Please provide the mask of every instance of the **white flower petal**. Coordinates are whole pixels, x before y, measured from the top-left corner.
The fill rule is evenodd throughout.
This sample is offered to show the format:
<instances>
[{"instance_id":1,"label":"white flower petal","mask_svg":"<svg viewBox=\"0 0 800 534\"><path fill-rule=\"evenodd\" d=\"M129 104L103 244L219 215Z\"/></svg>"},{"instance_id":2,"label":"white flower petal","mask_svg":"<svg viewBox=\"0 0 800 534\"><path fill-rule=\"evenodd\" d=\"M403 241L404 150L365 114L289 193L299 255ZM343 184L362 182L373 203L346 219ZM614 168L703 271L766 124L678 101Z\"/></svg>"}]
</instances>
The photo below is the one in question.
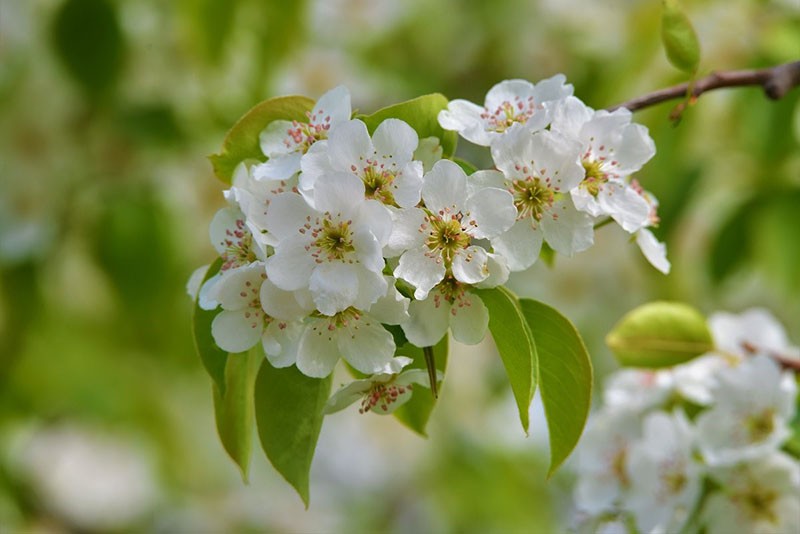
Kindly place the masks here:
<instances>
[{"instance_id":1,"label":"white flower petal","mask_svg":"<svg viewBox=\"0 0 800 534\"><path fill-rule=\"evenodd\" d=\"M423 248L416 248L406 251L400 258L399 265L394 271L394 276L405 280L411 284L416 288L415 297L419 300L425 298L430 290L444 278L445 272L445 268L442 260L427 254Z\"/></svg>"},{"instance_id":2,"label":"white flower petal","mask_svg":"<svg viewBox=\"0 0 800 534\"><path fill-rule=\"evenodd\" d=\"M300 162L301 173L299 178L298 187L300 192L310 205L315 206L313 201L314 195L314 186L317 180L324 175L336 171L331 165L329 155L328 140L323 140L313 144L302 158Z\"/></svg>"},{"instance_id":3,"label":"white flower petal","mask_svg":"<svg viewBox=\"0 0 800 534\"><path fill-rule=\"evenodd\" d=\"M432 212L437 213L446 208L459 210L464 207L466 200L466 176L463 170L455 163L449 160L440 160L434 166L424 177L421 194L427 208Z\"/></svg>"},{"instance_id":4,"label":"white flower petal","mask_svg":"<svg viewBox=\"0 0 800 534\"><path fill-rule=\"evenodd\" d=\"M288 133L294 126L291 121L283 120L275 120L268 124L266 128L260 133L259 140L261 149L265 156L270 157L282 154L287 154L294 151L297 146L293 143L289 143L289 147L285 142L291 139Z\"/></svg>"},{"instance_id":5,"label":"white flower petal","mask_svg":"<svg viewBox=\"0 0 800 534\"><path fill-rule=\"evenodd\" d=\"M266 280L261 284L260 295L260 300L263 310L270 316L285 321L291 321L299 319L307 315L311 310L304 307L297 299L294 292L286 291L277 287L270 280Z\"/></svg>"},{"instance_id":6,"label":"white flower petal","mask_svg":"<svg viewBox=\"0 0 800 534\"><path fill-rule=\"evenodd\" d=\"M473 345L481 342L485 336L488 327L489 315L487 308L480 298L476 295L467 293L462 299L454 304L451 309L451 315L449 323L454 339L462 343L469 345Z\"/></svg>"},{"instance_id":7,"label":"white flower petal","mask_svg":"<svg viewBox=\"0 0 800 534\"><path fill-rule=\"evenodd\" d=\"M450 304L443 299L431 297L425 300L415 300L410 303L409 308L410 320L400 325L407 338L411 343L419 347L433 346L440 341L447 331L450 323Z\"/></svg>"},{"instance_id":8,"label":"white flower petal","mask_svg":"<svg viewBox=\"0 0 800 534\"><path fill-rule=\"evenodd\" d=\"M353 305L358 297L359 281L356 270L350 265L338 262L327 262L319 265L314 269L309 281L309 288L312 294L315 305L320 312L325 315L331 315L344 310Z\"/></svg>"},{"instance_id":9,"label":"white flower petal","mask_svg":"<svg viewBox=\"0 0 800 534\"><path fill-rule=\"evenodd\" d=\"M669 274L671 265L666 255L666 245L658 241L652 233L647 229L640 229L636 235L636 242L646 259L658 270L664 274Z\"/></svg>"},{"instance_id":10,"label":"white flower petal","mask_svg":"<svg viewBox=\"0 0 800 534\"><path fill-rule=\"evenodd\" d=\"M468 198L487 188L495 188L507 190L508 183L501 172L494 170L480 170L467 177L467 188Z\"/></svg>"},{"instance_id":11,"label":"white flower petal","mask_svg":"<svg viewBox=\"0 0 800 534\"><path fill-rule=\"evenodd\" d=\"M281 193L272 198L263 223L268 232L274 235L278 240L284 240L290 237L298 235L298 230L312 218L316 215L313 210L301 196L295 193Z\"/></svg>"},{"instance_id":12,"label":"white flower petal","mask_svg":"<svg viewBox=\"0 0 800 534\"><path fill-rule=\"evenodd\" d=\"M211 332L215 342L221 349L231 353L238 353L246 351L255 345L260 340L263 329L263 319L261 315L256 314L250 309L241 309L231 311L223 310L212 320Z\"/></svg>"},{"instance_id":13,"label":"white flower petal","mask_svg":"<svg viewBox=\"0 0 800 534\"><path fill-rule=\"evenodd\" d=\"M510 271L520 271L528 268L537 260L542 246L543 236L541 231L532 227L529 219L518 221L506 232L491 240L495 252L505 257Z\"/></svg>"},{"instance_id":14,"label":"white flower petal","mask_svg":"<svg viewBox=\"0 0 800 534\"><path fill-rule=\"evenodd\" d=\"M212 219L209 228L209 235L212 244L219 254L223 254L232 246L239 246L245 238L245 233L249 234L245 224L245 217L241 210L236 207L228 207L218 210Z\"/></svg>"},{"instance_id":15,"label":"white flower petal","mask_svg":"<svg viewBox=\"0 0 800 534\"><path fill-rule=\"evenodd\" d=\"M362 203L354 220L354 224L359 227L368 230L376 238L378 243L382 247L389 241L392 231L392 215L388 207L375 200L367 200Z\"/></svg>"},{"instance_id":16,"label":"white flower petal","mask_svg":"<svg viewBox=\"0 0 800 534\"><path fill-rule=\"evenodd\" d=\"M330 414L338 412L346 408L361 399L365 393L369 391L373 385L372 379L363 379L354 381L341 388L332 395L326 403L324 408L323 413Z\"/></svg>"},{"instance_id":17,"label":"white flower petal","mask_svg":"<svg viewBox=\"0 0 800 534\"><path fill-rule=\"evenodd\" d=\"M253 171L253 176L255 180L264 181L288 179L300 171L300 165L302 154L296 152L291 154L279 155L275 155L263 163L254 166Z\"/></svg>"},{"instance_id":18,"label":"white flower petal","mask_svg":"<svg viewBox=\"0 0 800 534\"><path fill-rule=\"evenodd\" d=\"M424 243L425 238L425 234L420 230L424 223L425 215L423 210L416 208L407 208L405 209L391 209L390 212L393 220L392 225L392 231L387 244L384 248L383 254L389 258L397 256L406 250L420 246Z\"/></svg>"},{"instance_id":19,"label":"white flower petal","mask_svg":"<svg viewBox=\"0 0 800 534\"><path fill-rule=\"evenodd\" d=\"M458 251L453 259L452 270L454 277L459 281L468 284L474 284L483 281L489 276L488 257L486 252L483 248L475 246L470 246L463 250Z\"/></svg>"},{"instance_id":20,"label":"white flower petal","mask_svg":"<svg viewBox=\"0 0 800 534\"><path fill-rule=\"evenodd\" d=\"M630 124L623 131L621 141L615 152L615 156L619 164L619 172L627 175L637 171L656 154L656 150L654 142L650 136L647 128L640 124Z\"/></svg>"},{"instance_id":21,"label":"white flower petal","mask_svg":"<svg viewBox=\"0 0 800 534\"><path fill-rule=\"evenodd\" d=\"M323 378L329 376L339 359L340 355L333 330L328 329L329 320L323 319L310 319L301 337L298 349L296 367L305 375L314 378Z\"/></svg>"},{"instance_id":22,"label":"white flower petal","mask_svg":"<svg viewBox=\"0 0 800 534\"><path fill-rule=\"evenodd\" d=\"M217 273L206 281L202 286L197 297L199 307L204 310L214 310L219 306L219 302L215 299L216 291L216 285L222 277L222 273Z\"/></svg>"},{"instance_id":23,"label":"white flower petal","mask_svg":"<svg viewBox=\"0 0 800 534\"><path fill-rule=\"evenodd\" d=\"M488 133L484 131L481 116L484 111L482 107L468 101L461 99L449 101L447 109L439 112L438 119L439 124L445 129L457 131L466 139L476 144L483 146L489 146L491 138Z\"/></svg>"},{"instance_id":24,"label":"white flower petal","mask_svg":"<svg viewBox=\"0 0 800 534\"><path fill-rule=\"evenodd\" d=\"M555 106L554 105L552 118L551 129L574 138L579 138L581 133L582 128L592 117L594 113L592 109L586 105L579 99L573 96L569 96Z\"/></svg>"},{"instance_id":25,"label":"white flower petal","mask_svg":"<svg viewBox=\"0 0 800 534\"><path fill-rule=\"evenodd\" d=\"M514 204L513 196L507 190L495 188L487 188L477 192L468 198L466 207L471 219L475 220L477 225L471 233L472 236L479 239L484 238L492 238L506 231L514 224L517 214L517 210Z\"/></svg>"},{"instance_id":26,"label":"white flower petal","mask_svg":"<svg viewBox=\"0 0 800 534\"><path fill-rule=\"evenodd\" d=\"M391 118L383 121L376 129L372 137L372 141L378 157L391 155L394 163L398 165L402 165L412 160L413 154L419 143L418 135L414 129L405 122L398 119Z\"/></svg>"},{"instance_id":27,"label":"white flower petal","mask_svg":"<svg viewBox=\"0 0 800 534\"><path fill-rule=\"evenodd\" d=\"M361 310L369 310L387 291L387 278L379 272L371 271L359 266L354 269L356 273L359 281L358 294L353 306Z\"/></svg>"},{"instance_id":28,"label":"white flower petal","mask_svg":"<svg viewBox=\"0 0 800 534\"><path fill-rule=\"evenodd\" d=\"M349 320L346 325L337 329L336 337L342 357L356 369L364 373L371 374L379 373L392 360L396 346L392 335L383 326L368 315L362 315L358 318Z\"/></svg>"},{"instance_id":29,"label":"white flower petal","mask_svg":"<svg viewBox=\"0 0 800 534\"><path fill-rule=\"evenodd\" d=\"M351 172L351 166L361 167L365 159L373 156L374 148L365 124L359 120L350 120L337 126L329 136L328 143L330 162L335 170Z\"/></svg>"},{"instance_id":30,"label":"white flower petal","mask_svg":"<svg viewBox=\"0 0 800 534\"><path fill-rule=\"evenodd\" d=\"M261 285L266 278L265 265L260 261L247 266L228 271L222 275L216 285L212 298L220 303L223 309L230 310L242 309L251 305L251 303L258 299Z\"/></svg>"},{"instance_id":31,"label":"white flower petal","mask_svg":"<svg viewBox=\"0 0 800 534\"><path fill-rule=\"evenodd\" d=\"M643 228L649 223L650 205L640 194L625 184L617 181L608 181L600 190L597 197L598 203L604 213L610 215L627 233L634 233Z\"/></svg>"},{"instance_id":32,"label":"white flower petal","mask_svg":"<svg viewBox=\"0 0 800 534\"><path fill-rule=\"evenodd\" d=\"M558 253L569 256L587 249L592 246L594 232L592 219L586 213L579 211L575 208L571 198L567 198L554 204L549 214L545 215L541 221L541 225L545 240Z\"/></svg>"},{"instance_id":33,"label":"white flower petal","mask_svg":"<svg viewBox=\"0 0 800 534\"><path fill-rule=\"evenodd\" d=\"M489 253L487 265L489 272L489 276L484 280L476 284L476 287L483 288L492 288L506 283L509 277L510 272L506 258L502 255Z\"/></svg>"},{"instance_id":34,"label":"white flower petal","mask_svg":"<svg viewBox=\"0 0 800 534\"><path fill-rule=\"evenodd\" d=\"M278 368L288 367L295 364L300 341L302 335L304 331L304 326L299 322L295 321L285 322L276 320L271 322L265 330L262 336L262 344L267 359L272 366Z\"/></svg>"},{"instance_id":35,"label":"white flower petal","mask_svg":"<svg viewBox=\"0 0 800 534\"><path fill-rule=\"evenodd\" d=\"M393 181L391 187L394 198L398 206L402 208L411 208L415 206L419 203L423 181L423 167L421 162L417 161L411 161L403 166Z\"/></svg>"},{"instance_id":36,"label":"white flower petal","mask_svg":"<svg viewBox=\"0 0 800 534\"><path fill-rule=\"evenodd\" d=\"M316 182L314 188L314 196L315 208L320 212L333 214L348 219L354 216L364 201L365 188L363 182L352 174L340 172L325 175Z\"/></svg>"},{"instance_id":37,"label":"white flower petal","mask_svg":"<svg viewBox=\"0 0 800 534\"><path fill-rule=\"evenodd\" d=\"M312 111L312 121L316 124L328 124L333 127L350 119L351 111L351 97L347 87L340 85L322 95L317 102Z\"/></svg>"},{"instance_id":38,"label":"white flower petal","mask_svg":"<svg viewBox=\"0 0 800 534\"><path fill-rule=\"evenodd\" d=\"M208 264L198 268L192 273L187 281L186 288L186 292L192 299L196 299L197 297L206 274L210 266Z\"/></svg>"},{"instance_id":39,"label":"white flower petal","mask_svg":"<svg viewBox=\"0 0 800 534\"><path fill-rule=\"evenodd\" d=\"M511 80L505 80L498 83L490 89L485 98L485 106L488 110L493 111L505 103L513 103L517 99L523 102L527 102L528 97L533 96L534 86L531 82L520 79L515 79Z\"/></svg>"},{"instance_id":40,"label":"white flower petal","mask_svg":"<svg viewBox=\"0 0 800 534\"><path fill-rule=\"evenodd\" d=\"M275 254L266 259L266 271L269 279L279 288L289 291L297 290L308 287L309 279L315 266L314 260L306 248L310 242L310 239L302 237L298 236L283 240L276 249Z\"/></svg>"},{"instance_id":41,"label":"white flower petal","mask_svg":"<svg viewBox=\"0 0 800 534\"><path fill-rule=\"evenodd\" d=\"M410 300L402 295L396 288L392 277L384 276L386 283L386 292L369 309L369 314L381 323L395 325L402 323L409 319L408 308Z\"/></svg>"}]
</instances>

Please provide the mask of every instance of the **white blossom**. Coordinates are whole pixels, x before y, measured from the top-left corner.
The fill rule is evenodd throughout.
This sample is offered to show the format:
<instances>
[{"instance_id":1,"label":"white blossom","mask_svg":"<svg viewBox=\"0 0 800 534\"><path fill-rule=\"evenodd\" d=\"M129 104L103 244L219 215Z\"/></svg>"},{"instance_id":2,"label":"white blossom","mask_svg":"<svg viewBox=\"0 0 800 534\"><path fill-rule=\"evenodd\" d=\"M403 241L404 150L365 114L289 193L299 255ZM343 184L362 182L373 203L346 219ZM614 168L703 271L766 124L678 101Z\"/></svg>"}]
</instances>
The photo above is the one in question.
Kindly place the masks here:
<instances>
[{"instance_id":1,"label":"white blossom","mask_svg":"<svg viewBox=\"0 0 800 534\"><path fill-rule=\"evenodd\" d=\"M729 534L733 532L749 532L763 534L783 534L800 532L800 465L797 460L781 452L775 452L758 460L733 467L715 469L711 472L712 476L722 487L711 494L702 511L701 519L709 534Z\"/></svg>"},{"instance_id":2,"label":"white blossom","mask_svg":"<svg viewBox=\"0 0 800 534\"><path fill-rule=\"evenodd\" d=\"M447 109L440 112L438 118L440 125L447 130L455 130L464 138L478 145L490 146L514 125L524 125L529 132L543 129L549 124L552 104L572 94L573 86L565 83L566 79L562 73L534 84L524 80L507 80L494 85L487 94L483 107L462 99L450 100Z\"/></svg>"},{"instance_id":3,"label":"white blossom","mask_svg":"<svg viewBox=\"0 0 800 534\"><path fill-rule=\"evenodd\" d=\"M581 146L578 142L551 131L540 131L532 134L523 128L513 128L492 146L492 153L496 166L503 173L485 173L480 176L484 186L501 187L511 193L517 210L516 222L508 231L492 240L495 251L506 257L510 270L515 271L526 269L537 260L544 239L555 251L568 256L586 249L593 244L593 221L589 215L577 210L569 194L583 179L584 171L579 161Z\"/></svg>"},{"instance_id":4,"label":"white blossom","mask_svg":"<svg viewBox=\"0 0 800 534\"><path fill-rule=\"evenodd\" d=\"M426 176L422 191L425 209L410 208L401 216L395 218L395 229L390 243L393 248L405 249L394 272L395 276L411 283L415 288L415 298L419 300L426 298L429 291L450 273L456 281L467 284L476 284L490 277L489 252L481 246L473 244L474 239L491 239L501 234L513 224L516 212L512 197L507 191L497 188L485 188L468 195L467 176L458 165L448 160L440 160Z\"/></svg>"},{"instance_id":5,"label":"white blossom","mask_svg":"<svg viewBox=\"0 0 800 534\"><path fill-rule=\"evenodd\" d=\"M357 380L343 387L331 396L325 405L324 413L329 414L337 412L360 400L359 414L370 412L383 415L391 414L398 408L410 400L414 389L414 385L420 385L430 389L430 381L427 370L419 369L409 369L401 372L402 368L414 361L407 357L400 356L393 359L378 373L367 379ZM437 379L442 380L441 372L437 372Z\"/></svg>"},{"instance_id":6,"label":"white blossom","mask_svg":"<svg viewBox=\"0 0 800 534\"><path fill-rule=\"evenodd\" d=\"M298 121L276 120L270 123L260 135L260 145L262 151L267 158L267 162L254 166L253 173L256 180L285 180L300 171L302 157L316 142L326 139L335 126L349 120L351 112L350 92L343 86L339 86L322 95L308 116L308 121Z\"/></svg>"},{"instance_id":7,"label":"white blossom","mask_svg":"<svg viewBox=\"0 0 800 534\"><path fill-rule=\"evenodd\" d=\"M713 314L709 317L709 325L717 350L727 355L739 359L759 353L771 355L777 355L789 358L800 358L800 348L791 345L782 326L768 310L761 308L753 308L738 314L720 312Z\"/></svg>"},{"instance_id":8,"label":"white blossom","mask_svg":"<svg viewBox=\"0 0 800 534\"><path fill-rule=\"evenodd\" d=\"M595 217L610 216L627 232L632 233L648 225L650 208L648 203L626 179L655 155L655 146L645 127L631 122L631 112L623 108L610 112L604 110L594 111L575 97L568 97L556 106L551 129L579 141L582 146L580 159L584 170L583 180L571 193L576 208Z\"/></svg>"},{"instance_id":9,"label":"white blossom","mask_svg":"<svg viewBox=\"0 0 800 534\"><path fill-rule=\"evenodd\" d=\"M724 369L717 375L717 386L714 392L715 404L712 408L700 414L697 420L697 436L699 447L705 460L711 465L729 465L767 455L776 450L791 434L789 424L796 410L797 385L791 372L782 372L777 364L767 356L759 355L745 361L736 367Z\"/></svg>"},{"instance_id":10,"label":"white blossom","mask_svg":"<svg viewBox=\"0 0 800 534\"><path fill-rule=\"evenodd\" d=\"M265 223L268 231L280 240L275 249L275 253L266 260L266 270L271 281L277 286L288 291L310 289L317 310L326 315L333 315L349 308L366 309L386 292L386 282L382 274L385 262L381 251L391 231L391 216L386 208L375 200L365 200L363 183L350 174L333 173L316 184L317 197L316 210L308 205L301 195L293 193L279 194L272 199Z\"/></svg>"},{"instance_id":11,"label":"white blossom","mask_svg":"<svg viewBox=\"0 0 800 534\"><path fill-rule=\"evenodd\" d=\"M333 130L327 141L315 144L301 161L300 190L313 206L319 194L315 186L318 181L325 180L327 175L333 172L353 174L363 182L365 196L391 206L412 207L419 202L422 183L423 165L421 161L412 160L419 141L416 131L400 119L387 119L377 126L371 138L364 122L360 120L350 120Z\"/></svg>"},{"instance_id":12,"label":"white blossom","mask_svg":"<svg viewBox=\"0 0 800 534\"><path fill-rule=\"evenodd\" d=\"M701 465L693 458L693 429L683 413L679 411L669 414L660 411L649 414L644 420L642 438L632 445L626 460L626 465L630 483L630 490L625 501L626 508L632 511L640 532L677 532L696 506L701 490Z\"/></svg>"}]
</instances>

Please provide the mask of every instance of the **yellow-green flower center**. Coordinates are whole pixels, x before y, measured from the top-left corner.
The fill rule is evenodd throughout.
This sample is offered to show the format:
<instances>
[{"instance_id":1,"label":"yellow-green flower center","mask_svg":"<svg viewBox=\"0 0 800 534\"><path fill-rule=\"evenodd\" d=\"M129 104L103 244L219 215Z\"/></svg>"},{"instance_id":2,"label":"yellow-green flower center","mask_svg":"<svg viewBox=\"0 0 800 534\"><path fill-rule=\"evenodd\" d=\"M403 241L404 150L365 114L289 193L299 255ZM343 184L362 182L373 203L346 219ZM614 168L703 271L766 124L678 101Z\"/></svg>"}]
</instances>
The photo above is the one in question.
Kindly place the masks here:
<instances>
[{"instance_id":1,"label":"yellow-green flower center","mask_svg":"<svg viewBox=\"0 0 800 534\"><path fill-rule=\"evenodd\" d=\"M598 195L601 185L608 181L608 177L602 170L602 162L597 160L593 161L583 160L582 164L585 172L584 178L580 186L587 190L593 197Z\"/></svg>"},{"instance_id":2,"label":"yellow-green flower center","mask_svg":"<svg viewBox=\"0 0 800 534\"><path fill-rule=\"evenodd\" d=\"M470 242L470 236L464 230L461 224L461 214L449 216L450 218L433 215L429 216L430 229L428 237L426 241L426 245L430 251L440 255L444 260L447 266L451 265L456 253L468 247Z\"/></svg>"},{"instance_id":3,"label":"yellow-green flower center","mask_svg":"<svg viewBox=\"0 0 800 534\"><path fill-rule=\"evenodd\" d=\"M761 442L774 432L774 410L768 409L760 413L748 417L745 423L746 428L751 441L756 442Z\"/></svg>"},{"instance_id":4,"label":"yellow-green flower center","mask_svg":"<svg viewBox=\"0 0 800 534\"><path fill-rule=\"evenodd\" d=\"M344 259L346 254L353 252L355 250L352 240L352 232L348 221L335 223L326 218L322 222L322 226L314 243L321 253L325 254L329 260L333 259L340 260ZM322 258L317 258L319 262Z\"/></svg>"},{"instance_id":5,"label":"yellow-green flower center","mask_svg":"<svg viewBox=\"0 0 800 534\"><path fill-rule=\"evenodd\" d=\"M370 164L365 168L361 177L365 185L365 194L367 198L374 199L388 205L396 205L391 189L391 185L395 177L394 173L385 169L379 169L375 164Z\"/></svg>"},{"instance_id":6,"label":"yellow-green flower center","mask_svg":"<svg viewBox=\"0 0 800 534\"><path fill-rule=\"evenodd\" d=\"M775 502L779 495L773 490L756 486L752 488L746 493L739 494L734 496L733 500L741 505L746 514L753 520L765 520L774 524L779 521L774 509Z\"/></svg>"},{"instance_id":7,"label":"yellow-green flower center","mask_svg":"<svg viewBox=\"0 0 800 534\"><path fill-rule=\"evenodd\" d=\"M523 180L514 180L512 183L511 192L518 212L517 219L524 219L528 217L533 217L537 221L541 220L546 210L551 207L555 199L555 195L553 191L542 183L539 178L530 178Z\"/></svg>"}]
</instances>

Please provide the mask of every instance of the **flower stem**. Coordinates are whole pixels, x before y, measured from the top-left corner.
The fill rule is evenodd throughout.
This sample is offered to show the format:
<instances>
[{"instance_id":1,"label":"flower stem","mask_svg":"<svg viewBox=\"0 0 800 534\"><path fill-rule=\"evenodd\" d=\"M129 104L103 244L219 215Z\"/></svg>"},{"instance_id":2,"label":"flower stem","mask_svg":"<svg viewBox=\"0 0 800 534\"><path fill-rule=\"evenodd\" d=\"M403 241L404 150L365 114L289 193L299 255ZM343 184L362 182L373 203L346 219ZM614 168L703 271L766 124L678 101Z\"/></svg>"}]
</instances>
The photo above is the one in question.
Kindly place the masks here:
<instances>
[{"instance_id":1,"label":"flower stem","mask_svg":"<svg viewBox=\"0 0 800 534\"><path fill-rule=\"evenodd\" d=\"M430 384L430 388L434 399L438 399L437 379L437 375L433 347L429 346L422 348L426 363Z\"/></svg>"}]
</instances>

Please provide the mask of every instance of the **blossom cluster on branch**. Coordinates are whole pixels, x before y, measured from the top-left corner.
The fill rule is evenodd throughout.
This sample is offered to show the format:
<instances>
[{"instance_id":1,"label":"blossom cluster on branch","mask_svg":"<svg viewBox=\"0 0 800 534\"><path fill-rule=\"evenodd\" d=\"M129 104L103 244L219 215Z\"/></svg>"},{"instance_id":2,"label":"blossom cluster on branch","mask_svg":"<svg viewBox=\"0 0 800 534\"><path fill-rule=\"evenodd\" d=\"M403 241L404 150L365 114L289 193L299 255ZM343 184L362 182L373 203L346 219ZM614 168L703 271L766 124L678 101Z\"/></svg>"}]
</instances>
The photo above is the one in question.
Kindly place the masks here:
<instances>
[{"instance_id":1,"label":"blossom cluster on branch","mask_svg":"<svg viewBox=\"0 0 800 534\"><path fill-rule=\"evenodd\" d=\"M693 532L703 529L711 534L737 532L797 532L800 528L800 463L781 449L792 436L791 425L797 409L798 387L792 371L782 371L780 361L800 361L800 348L791 346L781 325L764 309L751 309L739 315L718 312L709 319L715 350L674 368L655 371L627 368L610 375L603 395L604 405L590 420L579 447L577 457L578 479L574 495L582 525L578 531L631 532Z\"/></svg>"},{"instance_id":2,"label":"blossom cluster on branch","mask_svg":"<svg viewBox=\"0 0 800 534\"><path fill-rule=\"evenodd\" d=\"M383 414L406 399L412 381L430 387L430 382L417 376L394 383L408 359L395 357L398 336L418 347L432 347L450 331L457 341L474 345L484 338L489 320L487 308L475 290L503 285L511 272L527 269L537 261L544 245L567 257L591 247L596 223L613 221L634 238L649 261L663 273L669 270L665 249L648 229L657 224L657 201L631 177L656 153L646 127L632 122L629 110L595 111L579 100L562 74L534 84L521 80L504 81L491 88L482 106L457 99L438 113L438 125L490 150L496 168L476 171L469 163L444 158L440 138L420 137L414 128L399 118L388 118L371 130L363 120L353 119L349 92L341 85L322 96L303 121L272 120L259 135L264 160L240 161L225 197L228 203L211 222L210 237L222 260L220 271L207 279L199 290L199 305L208 311L222 307L210 326L213 339L223 351L241 353L260 343L270 364L277 368L295 365L306 376L320 378L330 375L340 358L361 374L376 376L371 383L348 389L376 399L361 406ZM330 411L340 406L339 398L331 400Z\"/></svg>"}]
</instances>

